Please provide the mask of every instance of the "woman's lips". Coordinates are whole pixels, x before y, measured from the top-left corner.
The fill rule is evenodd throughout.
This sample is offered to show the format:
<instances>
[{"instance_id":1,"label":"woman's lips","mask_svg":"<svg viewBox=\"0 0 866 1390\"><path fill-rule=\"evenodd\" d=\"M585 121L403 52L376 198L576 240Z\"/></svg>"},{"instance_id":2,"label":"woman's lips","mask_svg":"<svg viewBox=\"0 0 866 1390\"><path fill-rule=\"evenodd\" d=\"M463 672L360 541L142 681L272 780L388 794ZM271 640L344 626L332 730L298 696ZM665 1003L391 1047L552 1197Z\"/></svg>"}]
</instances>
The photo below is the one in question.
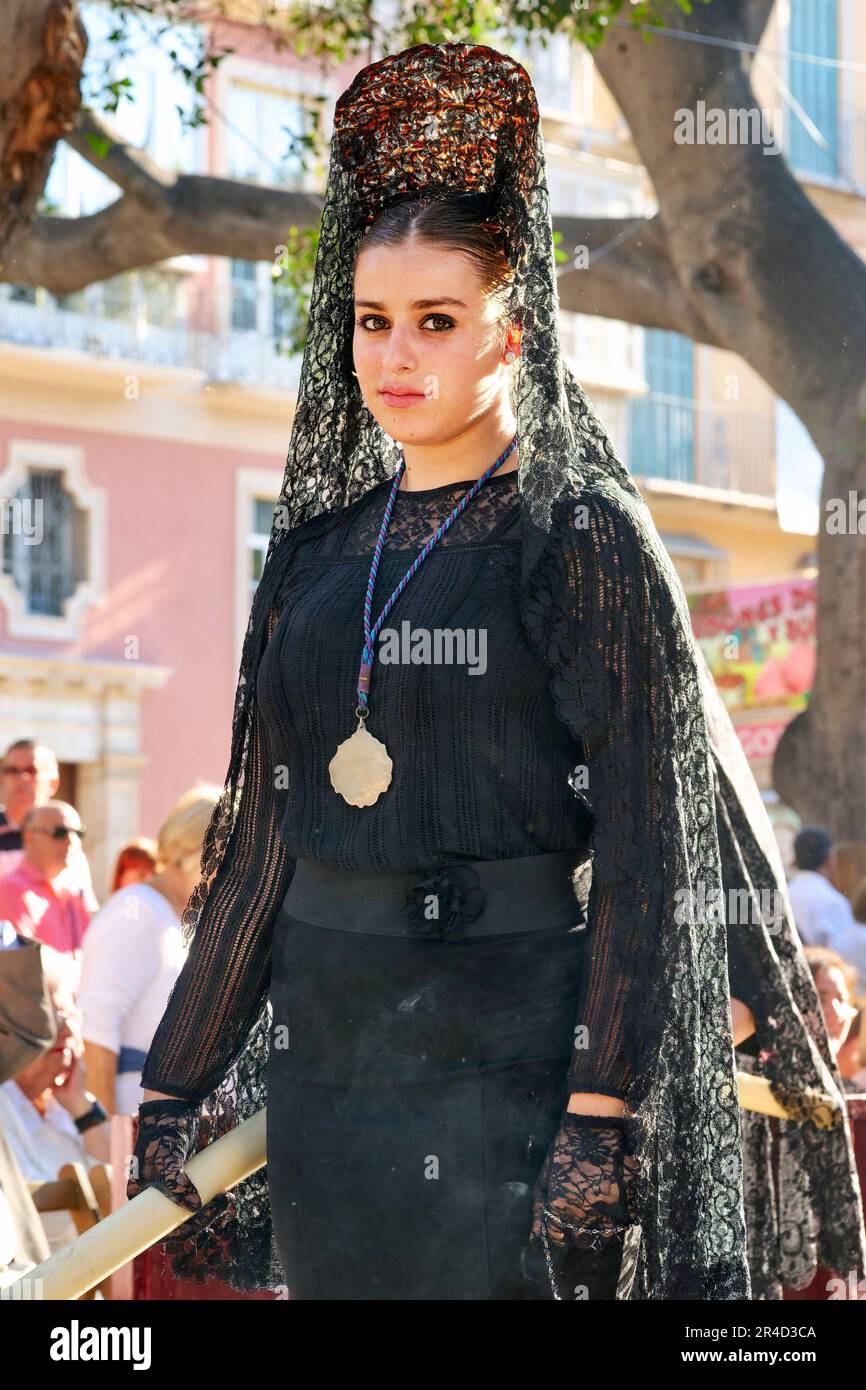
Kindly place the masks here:
<instances>
[{"instance_id":1,"label":"woman's lips","mask_svg":"<svg viewBox=\"0 0 866 1390\"><path fill-rule=\"evenodd\" d=\"M380 393L382 398L386 404L392 407L400 409L414 405L421 401L425 400L425 396L420 393L404 394L400 395L385 391Z\"/></svg>"}]
</instances>

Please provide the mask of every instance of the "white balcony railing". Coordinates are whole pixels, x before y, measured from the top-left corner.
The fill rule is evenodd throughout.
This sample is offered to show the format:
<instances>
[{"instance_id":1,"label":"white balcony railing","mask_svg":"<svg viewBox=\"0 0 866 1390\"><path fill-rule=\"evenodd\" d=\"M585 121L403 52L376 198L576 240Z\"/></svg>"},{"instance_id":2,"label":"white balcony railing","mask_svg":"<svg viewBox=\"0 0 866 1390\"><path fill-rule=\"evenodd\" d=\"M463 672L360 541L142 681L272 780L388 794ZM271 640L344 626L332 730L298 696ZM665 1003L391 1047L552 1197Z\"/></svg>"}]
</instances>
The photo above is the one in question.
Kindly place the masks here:
<instances>
[{"instance_id":1,"label":"white balcony railing","mask_svg":"<svg viewBox=\"0 0 866 1390\"><path fill-rule=\"evenodd\" d=\"M775 422L772 414L762 415L715 405L698 405L695 401L651 392L645 396L629 402L625 452L625 461L634 474L746 494L766 499L775 497Z\"/></svg>"},{"instance_id":2,"label":"white balcony railing","mask_svg":"<svg viewBox=\"0 0 866 1390\"><path fill-rule=\"evenodd\" d=\"M237 311L240 299L230 291L207 294L207 312L217 326L212 329L194 326L181 296L169 302L145 295L126 293L125 285L112 281L91 286L64 306L43 290L31 291L0 284L0 341L31 347L70 349L103 358L202 371L210 380L243 382L291 391L297 388L301 358L283 353L274 325L273 292L268 286L256 292L262 302L251 319ZM249 307L249 285L241 287L243 310ZM244 327L232 327L233 319Z\"/></svg>"},{"instance_id":3,"label":"white balcony railing","mask_svg":"<svg viewBox=\"0 0 866 1390\"><path fill-rule=\"evenodd\" d=\"M562 312L560 316L560 337L562 352L578 381L588 388L619 390L629 395L645 391L644 364L644 335L642 329L626 322L571 312Z\"/></svg>"},{"instance_id":4,"label":"white balcony railing","mask_svg":"<svg viewBox=\"0 0 866 1390\"><path fill-rule=\"evenodd\" d=\"M866 109L841 102L821 115L811 117L824 142L808 130L794 110L786 110L784 151L794 170L802 179L814 178L854 188L866 196Z\"/></svg>"},{"instance_id":5,"label":"white balcony railing","mask_svg":"<svg viewBox=\"0 0 866 1390\"><path fill-rule=\"evenodd\" d=\"M211 321L225 326L209 331L196 327L175 276L164 276L176 294L171 295L159 284L160 294L148 293L123 279L92 285L63 305L47 292L0 285L0 340L31 346L68 348L104 357L203 370L209 378L294 389L298 381L301 360L280 351L280 308L272 287L241 280L226 291L206 291L206 310ZM565 312L560 321L562 350L577 378L589 388L608 389L630 394L644 391L642 330L625 322Z\"/></svg>"}]
</instances>

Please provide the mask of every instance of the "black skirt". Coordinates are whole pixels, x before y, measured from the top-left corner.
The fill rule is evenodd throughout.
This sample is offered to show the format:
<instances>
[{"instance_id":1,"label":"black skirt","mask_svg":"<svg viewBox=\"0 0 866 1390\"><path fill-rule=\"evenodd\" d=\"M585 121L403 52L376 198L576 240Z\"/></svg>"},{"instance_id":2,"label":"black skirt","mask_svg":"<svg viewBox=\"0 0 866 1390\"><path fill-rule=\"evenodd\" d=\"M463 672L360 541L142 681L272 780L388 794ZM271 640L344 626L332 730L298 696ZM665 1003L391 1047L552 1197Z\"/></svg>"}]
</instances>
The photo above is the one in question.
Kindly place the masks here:
<instances>
[{"instance_id":1,"label":"black skirt","mask_svg":"<svg viewBox=\"0 0 866 1390\"><path fill-rule=\"evenodd\" d=\"M430 875L354 873L300 860L275 927L271 987L273 1029L268 1072L267 1168L276 1243L291 1299L348 1300L547 1299L552 1296L536 1246L528 1249L535 1181L568 1099L567 1081L585 947L586 853L573 850L515 860L483 861Z\"/></svg>"}]
</instances>

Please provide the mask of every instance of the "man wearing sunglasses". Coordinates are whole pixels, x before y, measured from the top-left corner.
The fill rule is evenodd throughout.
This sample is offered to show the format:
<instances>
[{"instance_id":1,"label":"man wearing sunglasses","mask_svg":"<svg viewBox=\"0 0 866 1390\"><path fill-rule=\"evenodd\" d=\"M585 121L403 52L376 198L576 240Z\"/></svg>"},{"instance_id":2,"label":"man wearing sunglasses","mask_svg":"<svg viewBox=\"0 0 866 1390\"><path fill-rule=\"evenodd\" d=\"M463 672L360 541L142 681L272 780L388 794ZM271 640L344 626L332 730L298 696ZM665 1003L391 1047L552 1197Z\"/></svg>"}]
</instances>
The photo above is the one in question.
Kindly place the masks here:
<instances>
[{"instance_id":1,"label":"man wearing sunglasses","mask_svg":"<svg viewBox=\"0 0 866 1390\"><path fill-rule=\"evenodd\" d=\"M22 824L29 811L56 798L60 780L58 761L52 749L29 738L23 738L11 743L0 763L0 879L19 867L23 857ZM85 904L93 915L100 907L94 892L87 858L79 843L74 843L64 874L64 883L73 891L81 889Z\"/></svg>"},{"instance_id":2,"label":"man wearing sunglasses","mask_svg":"<svg viewBox=\"0 0 866 1390\"><path fill-rule=\"evenodd\" d=\"M80 958L81 943L91 915L80 889L70 887L67 872L70 856L85 833L77 812L66 802L55 800L27 811L21 826L23 857L17 868L0 879L0 920L7 918L21 935L41 941L59 951Z\"/></svg>"}]
</instances>

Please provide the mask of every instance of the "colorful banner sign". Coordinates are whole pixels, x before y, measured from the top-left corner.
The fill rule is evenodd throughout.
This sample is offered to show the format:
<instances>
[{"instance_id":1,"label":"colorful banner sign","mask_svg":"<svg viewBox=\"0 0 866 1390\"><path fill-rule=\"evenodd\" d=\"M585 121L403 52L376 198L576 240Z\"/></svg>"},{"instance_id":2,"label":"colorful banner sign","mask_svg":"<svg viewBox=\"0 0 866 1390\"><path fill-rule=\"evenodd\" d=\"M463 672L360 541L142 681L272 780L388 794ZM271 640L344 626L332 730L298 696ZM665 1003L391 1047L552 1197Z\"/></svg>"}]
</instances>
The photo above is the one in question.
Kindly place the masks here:
<instances>
[{"instance_id":1,"label":"colorful banner sign","mask_svg":"<svg viewBox=\"0 0 866 1390\"><path fill-rule=\"evenodd\" d=\"M734 585L712 592L695 592L688 595L693 627L719 690L731 714L769 708L786 711L789 718L806 706L815 673L816 578L805 577L760 585ZM746 732L745 726L740 727L741 738ZM777 728L780 734L786 720Z\"/></svg>"}]
</instances>

